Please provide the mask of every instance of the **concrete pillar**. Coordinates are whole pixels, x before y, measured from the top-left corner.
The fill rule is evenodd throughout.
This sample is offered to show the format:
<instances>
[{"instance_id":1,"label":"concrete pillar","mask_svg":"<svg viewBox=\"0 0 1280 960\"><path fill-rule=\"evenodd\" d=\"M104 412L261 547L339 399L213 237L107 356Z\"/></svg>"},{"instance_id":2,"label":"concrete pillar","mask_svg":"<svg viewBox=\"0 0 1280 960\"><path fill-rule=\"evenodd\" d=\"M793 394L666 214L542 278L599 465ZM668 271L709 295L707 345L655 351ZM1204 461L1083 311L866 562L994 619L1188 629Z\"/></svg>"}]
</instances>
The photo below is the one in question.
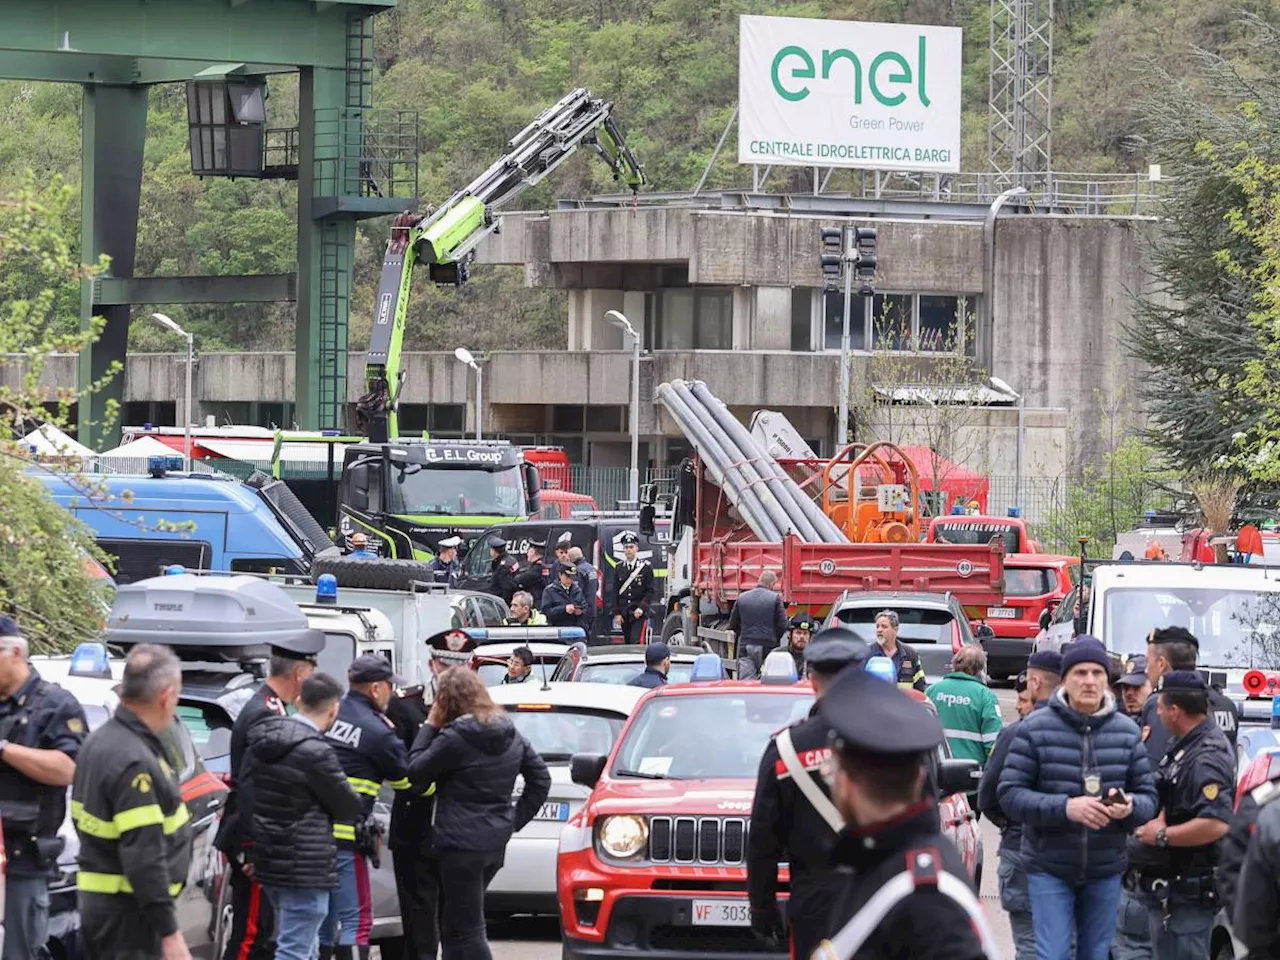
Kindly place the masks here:
<instances>
[{"instance_id":1,"label":"concrete pillar","mask_svg":"<svg viewBox=\"0 0 1280 960\"><path fill-rule=\"evenodd\" d=\"M792 291L790 287L768 286L758 286L750 289L754 294L754 308L751 327L751 348L757 350L791 350L791 315Z\"/></svg>"},{"instance_id":2,"label":"concrete pillar","mask_svg":"<svg viewBox=\"0 0 1280 960\"><path fill-rule=\"evenodd\" d=\"M568 351L575 352L586 349L584 345L585 311L585 297L586 291L578 289L567 290L567 347Z\"/></svg>"},{"instance_id":3,"label":"concrete pillar","mask_svg":"<svg viewBox=\"0 0 1280 960\"><path fill-rule=\"evenodd\" d=\"M623 295L623 307L622 311L640 336L642 349L651 349L651 345L645 341L646 334L645 325L645 293L641 291L626 291ZM630 347L629 341L625 346Z\"/></svg>"},{"instance_id":4,"label":"concrete pillar","mask_svg":"<svg viewBox=\"0 0 1280 960\"><path fill-rule=\"evenodd\" d=\"M623 332L604 319L604 314L607 310L614 309L625 313L623 292L617 290L589 289L585 291L584 306L584 350L618 350L624 348L624 337Z\"/></svg>"},{"instance_id":5,"label":"concrete pillar","mask_svg":"<svg viewBox=\"0 0 1280 960\"><path fill-rule=\"evenodd\" d=\"M739 287L733 288L732 315L732 345L734 350L749 350L754 348L752 333L752 287Z\"/></svg>"}]
</instances>

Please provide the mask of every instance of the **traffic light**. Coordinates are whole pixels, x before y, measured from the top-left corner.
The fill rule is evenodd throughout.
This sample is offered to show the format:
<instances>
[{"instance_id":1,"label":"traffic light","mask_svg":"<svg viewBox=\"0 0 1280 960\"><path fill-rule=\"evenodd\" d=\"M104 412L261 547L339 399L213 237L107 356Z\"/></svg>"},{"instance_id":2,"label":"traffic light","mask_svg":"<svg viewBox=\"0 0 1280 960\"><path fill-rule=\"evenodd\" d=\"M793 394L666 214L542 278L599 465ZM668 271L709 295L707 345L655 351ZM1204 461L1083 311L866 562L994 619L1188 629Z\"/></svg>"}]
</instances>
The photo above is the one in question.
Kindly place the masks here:
<instances>
[{"instance_id":1,"label":"traffic light","mask_svg":"<svg viewBox=\"0 0 1280 960\"><path fill-rule=\"evenodd\" d=\"M877 230L873 227L857 227L854 232L854 239L856 250L856 271L855 275L862 285L860 292L863 296L872 294L877 262L876 256L877 236Z\"/></svg>"},{"instance_id":2,"label":"traffic light","mask_svg":"<svg viewBox=\"0 0 1280 960\"><path fill-rule=\"evenodd\" d=\"M824 288L832 290L839 289L842 269L842 252L844 231L840 228L820 228L820 236L822 245L820 259Z\"/></svg>"}]
</instances>

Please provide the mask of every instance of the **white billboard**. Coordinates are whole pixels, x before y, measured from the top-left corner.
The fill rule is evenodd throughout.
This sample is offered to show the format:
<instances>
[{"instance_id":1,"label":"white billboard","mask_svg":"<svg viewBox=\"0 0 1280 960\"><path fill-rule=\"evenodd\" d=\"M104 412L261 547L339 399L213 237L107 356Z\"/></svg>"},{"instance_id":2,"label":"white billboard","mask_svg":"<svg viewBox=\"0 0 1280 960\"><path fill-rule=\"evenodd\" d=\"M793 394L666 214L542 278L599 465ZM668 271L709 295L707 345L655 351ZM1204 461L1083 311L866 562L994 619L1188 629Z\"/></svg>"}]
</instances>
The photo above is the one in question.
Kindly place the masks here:
<instances>
[{"instance_id":1,"label":"white billboard","mask_svg":"<svg viewBox=\"0 0 1280 960\"><path fill-rule=\"evenodd\" d=\"M739 163L959 172L961 135L961 28L743 15L740 19Z\"/></svg>"}]
</instances>

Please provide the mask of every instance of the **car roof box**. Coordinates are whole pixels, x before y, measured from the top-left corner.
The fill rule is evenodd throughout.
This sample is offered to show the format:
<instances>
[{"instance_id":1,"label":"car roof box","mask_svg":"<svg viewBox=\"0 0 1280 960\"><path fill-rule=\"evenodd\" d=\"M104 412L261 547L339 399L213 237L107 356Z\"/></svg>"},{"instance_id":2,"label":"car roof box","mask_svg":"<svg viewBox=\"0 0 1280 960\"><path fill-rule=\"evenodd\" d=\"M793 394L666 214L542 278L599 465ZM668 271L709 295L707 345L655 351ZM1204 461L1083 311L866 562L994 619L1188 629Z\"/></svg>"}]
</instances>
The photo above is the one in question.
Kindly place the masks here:
<instances>
[{"instance_id":1,"label":"car roof box","mask_svg":"<svg viewBox=\"0 0 1280 960\"><path fill-rule=\"evenodd\" d=\"M183 660L213 660L234 661L269 657L274 646L305 656L314 656L324 648L324 632L310 628L306 616L288 594L273 582L250 576L205 577L191 574L176 574L147 579L118 588L104 638L107 643L127 648L143 642L169 645Z\"/></svg>"}]
</instances>

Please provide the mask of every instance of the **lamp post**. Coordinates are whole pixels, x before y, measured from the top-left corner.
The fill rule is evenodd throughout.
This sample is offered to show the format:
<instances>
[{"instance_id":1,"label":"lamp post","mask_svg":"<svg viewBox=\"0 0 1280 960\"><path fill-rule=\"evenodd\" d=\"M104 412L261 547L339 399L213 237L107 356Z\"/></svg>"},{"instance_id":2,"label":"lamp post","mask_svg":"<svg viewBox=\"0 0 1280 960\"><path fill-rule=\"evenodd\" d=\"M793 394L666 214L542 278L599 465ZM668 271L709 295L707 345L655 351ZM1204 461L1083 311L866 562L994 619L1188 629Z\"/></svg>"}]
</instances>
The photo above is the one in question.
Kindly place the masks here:
<instances>
[{"instance_id":1,"label":"lamp post","mask_svg":"<svg viewBox=\"0 0 1280 960\"><path fill-rule=\"evenodd\" d=\"M641 341L638 333L626 317L620 311L610 310L605 313L605 319L621 329L632 339L632 379L630 421L631 443L630 480L630 500L639 508L639 471L638 462L639 428L638 410L639 406Z\"/></svg>"},{"instance_id":2,"label":"lamp post","mask_svg":"<svg viewBox=\"0 0 1280 960\"><path fill-rule=\"evenodd\" d=\"M190 473L192 469L192 435L191 430L192 412L192 376L194 345L194 335L186 331L168 316L162 313L154 312L151 317L160 325L186 338L187 342L187 356L185 390L185 423L184 450L185 472Z\"/></svg>"},{"instance_id":3,"label":"lamp post","mask_svg":"<svg viewBox=\"0 0 1280 960\"><path fill-rule=\"evenodd\" d=\"M475 371L477 378L475 440L480 440L482 436L483 402L483 375L480 367L471 352L463 347L457 347L454 352L455 358Z\"/></svg>"}]
</instances>

